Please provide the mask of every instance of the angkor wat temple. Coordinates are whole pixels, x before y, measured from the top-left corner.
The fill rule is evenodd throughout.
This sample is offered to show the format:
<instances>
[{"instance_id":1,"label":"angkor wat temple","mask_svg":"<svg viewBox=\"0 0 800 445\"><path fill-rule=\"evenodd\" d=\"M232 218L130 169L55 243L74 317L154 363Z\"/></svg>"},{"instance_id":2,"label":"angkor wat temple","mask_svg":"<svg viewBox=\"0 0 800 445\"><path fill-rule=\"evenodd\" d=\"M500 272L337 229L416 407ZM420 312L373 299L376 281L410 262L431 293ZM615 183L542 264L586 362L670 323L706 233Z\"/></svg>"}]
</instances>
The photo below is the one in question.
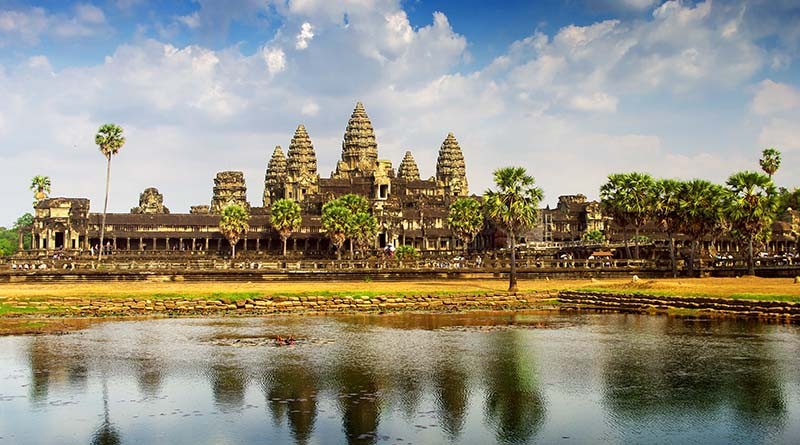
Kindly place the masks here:
<instances>
[{"instance_id":1,"label":"angkor wat temple","mask_svg":"<svg viewBox=\"0 0 800 445\"><path fill-rule=\"evenodd\" d=\"M237 251L278 252L281 245L278 234L270 225L270 204L281 198L292 199L300 204L303 212L302 228L289 239L290 250L308 255L331 253L329 240L321 229L320 215L322 204L351 192L368 198L379 224L375 247L380 248L389 243L413 246L422 251L450 251L463 248L447 227L446 221L449 207L453 200L469 194L463 153L453 133L446 136L439 150L435 177L422 179L411 151L406 152L396 172L390 160L379 159L378 146L372 124L362 104L358 102L344 132L340 162L328 178L320 177L314 145L304 125L297 126L286 153L277 145L267 165L261 206L251 206L247 199L247 189L243 173L236 171L219 172L215 178L210 204L193 206L189 213L171 213L164 205L164 197L154 188L148 188L139 196L139 205L127 213L111 213L107 215L105 237L117 251L187 250L226 251L228 243L218 230L219 216L222 209L231 204L241 205L251 211L250 230L237 247ZM33 249L87 250L99 243L102 214L90 212L89 200L82 198L48 198L36 205ZM480 248L493 240L483 234L473 242Z\"/></svg>"}]
</instances>

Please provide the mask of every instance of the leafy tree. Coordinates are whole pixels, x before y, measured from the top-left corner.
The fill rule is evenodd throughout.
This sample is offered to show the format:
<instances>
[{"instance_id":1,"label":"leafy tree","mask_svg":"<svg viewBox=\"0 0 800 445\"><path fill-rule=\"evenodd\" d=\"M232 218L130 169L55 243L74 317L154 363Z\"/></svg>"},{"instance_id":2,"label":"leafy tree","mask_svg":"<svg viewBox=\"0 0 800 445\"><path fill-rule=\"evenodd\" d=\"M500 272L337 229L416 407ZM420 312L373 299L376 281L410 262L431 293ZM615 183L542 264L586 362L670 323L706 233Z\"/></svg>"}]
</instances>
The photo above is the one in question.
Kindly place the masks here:
<instances>
[{"instance_id":1,"label":"leafy tree","mask_svg":"<svg viewBox=\"0 0 800 445\"><path fill-rule=\"evenodd\" d=\"M104 206L101 225L100 238L100 247L98 255L98 259L102 259L103 247L103 243L109 195L111 163L112 157L118 153L125 143L126 139L123 135L123 128L114 124L110 123L102 125L99 129L95 137L95 142L101 152L107 158L107 169Z\"/></svg>"},{"instance_id":2,"label":"leafy tree","mask_svg":"<svg viewBox=\"0 0 800 445\"><path fill-rule=\"evenodd\" d=\"M239 205L234 204L226 207L222 210L219 226L220 231L230 243L232 251L232 258L235 258L236 250L236 245L240 239L249 229L249 220L250 216L246 209Z\"/></svg>"},{"instance_id":3,"label":"leafy tree","mask_svg":"<svg viewBox=\"0 0 800 445\"><path fill-rule=\"evenodd\" d=\"M778 192L778 205L776 215L782 215L789 209L800 210L800 188L795 188L791 190L781 187Z\"/></svg>"},{"instance_id":4,"label":"leafy tree","mask_svg":"<svg viewBox=\"0 0 800 445\"><path fill-rule=\"evenodd\" d=\"M347 236L349 228L349 221L352 214L339 200L331 200L322 207L321 221L322 226L336 249L337 260L341 260L341 248Z\"/></svg>"},{"instance_id":5,"label":"leafy tree","mask_svg":"<svg viewBox=\"0 0 800 445\"><path fill-rule=\"evenodd\" d=\"M35 175L31 181L30 190L34 192L35 204L47 197L51 191L51 181L49 177L41 175Z\"/></svg>"},{"instance_id":6,"label":"leafy tree","mask_svg":"<svg viewBox=\"0 0 800 445\"><path fill-rule=\"evenodd\" d=\"M342 206L351 214L347 225L346 238L350 240L350 258L353 259L355 245L359 236L364 236L369 235L371 221L369 217L369 203L364 197L354 194L346 194L337 199ZM377 232L377 221L375 221L375 232Z\"/></svg>"},{"instance_id":7,"label":"leafy tree","mask_svg":"<svg viewBox=\"0 0 800 445\"><path fill-rule=\"evenodd\" d=\"M626 225L633 225L635 232L634 242L635 246L634 258L639 259L640 255L638 238L640 229L649 221L652 215L655 202L654 191L655 183L650 174L634 172L633 173L615 174L609 175L608 180L600 189L601 203L623 229L623 236L627 253L630 254L626 233Z\"/></svg>"},{"instance_id":8,"label":"leafy tree","mask_svg":"<svg viewBox=\"0 0 800 445\"><path fill-rule=\"evenodd\" d=\"M655 182L654 188L655 204L653 208L653 215L654 219L658 225L667 235L669 243L670 257L670 261L673 277L677 277L677 268L675 250L675 235L680 229L681 218L680 217L680 197L683 186L683 182L672 179L660 179Z\"/></svg>"},{"instance_id":9,"label":"leafy tree","mask_svg":"<svg viewBox=\"0 0 800 445\"><path fill-rule=\"evenodd\" d=\"M698 245L701 239L713 231L718 225L721 217L725 195L723 188L706 180L695 179L682 184L679 195L677 216L680 222L681 231L690 237L691 241L690 255L688 267L690 277L694 275L694 262Z\"/></svg>"},{"instance_id":10,"label":"leafy tree","mask_svg":"<svg viewBox=\"0 0 800 445\"><path fill-rule=\"evenodd\" d=\"M769 227L774 219L777 200L774 185L769 177L757 172L744 171L733 174L726 183L732 195L729 203L726 207L727 213L735 229L741 233L748 243L748 275L755 275L753 245L756 238Z\"/></svg>"},{"instance_id":11,"label":"leafy tree","mask_svg":"<svg viewBox=\"0 0 800 445\"><path fill-rule=\"evenodd\" d=\"M606 241L605 236L601 230L594 229L596 230L591 230L584 233L583 237L583 241L593 243L602 243Z\"/></svg>"},{"instance_id":12,"label":"leafy tree","mask_svg":"<svg viewBox=\"0 0 800 445\"><path fill-rule=\"evenodd\" d=\"M771 181L774 174L779 168L781 164L781 153L777 149L773 148L767 148L762 151L762 156L759 161L759 163L762 169L768 176Z\"/></svg>"},{"instance_id":13,"label":"leafy tree","mask_svg":"<svg viewBox=\"0 0 800 445\"><path fill-rule=\"evenodd\" d=\"M451 204L447 220L450 227L454 234L462 240L465 252L468 250L468 245L477 234L483 228L484 218L480 203L474 199L470 198L459 198Z\"/></svg>"},{"instance_id":14,"label":"leafy tree","mask_svg":"<svg viewBox=\"0 0 800 445\"><path fill-rule=\"evenodd\" d=\"M287 251L287 242L292 233L299 230L302 221L300 205L293 201L288 199L280 199L272 204L271 209L271 226L278 232L283 243L283 255L285 258Z\"/></svg>"},{"instance_id":15,"label":"leafy tree","mask_svg":"<svg viewBox=\"0 0 800 445\"><path fill-rule=\"evenodd\" d=\"M395 253L396 257L400 260L410 260L415 259L420 255L415 247L408 245L404 245L397 248Z\"/></svg>"},{"instance_id":16,"label":"leafy tree","mask_svg":"<svg viewBox=\"0 0 800 445\"><path fill-rule=\"evenodd\" d=\"M31 249L32 237L31 232L33 227L34 217L29 213L25 213L15 221L13 228L18 234L18 249Z\"/></svg>"},{"instance_id":17,"label":"leafy tree","mask_svg":"<svg viewBox=\"0 0 800 445\"><path fill-rule=\"evenodd\" d=\"M373 243L378 230L377 220L371 213L364 211L360 211L350 216L349 224L349 232L351 243L355 244L357 250L362 251L369 246L372 240Z\"/></svg>"},{"instance_id":18,"label":"leafy tree","mask_svg":"<svg viewBox=\"0 0 800 445\"><path fill-rule=\"evenodd\" d=\"M17 252L17 235L16 231L7 229L4 227L0 227L0 256L12 255Z\"/></svg>"},{"instance_id":19,"label":"leafy tree","mask_svg":"<svg viewBox=\"0 0 800 445\"><path fill-rule=\"evenodd\" d=\"M539 202L543 199L543 190L536 186L534 177L527 174L526 170L521 167L507 167L494 170L494 180L497 190L487 190L484 194L484 210L487 216L506 232L510 240L511 258L511 268L509 276L509 292L517 292L516 263L515 257L516 237L521 231L534 225L537 219Z\"/></svg>"}]
</instances>

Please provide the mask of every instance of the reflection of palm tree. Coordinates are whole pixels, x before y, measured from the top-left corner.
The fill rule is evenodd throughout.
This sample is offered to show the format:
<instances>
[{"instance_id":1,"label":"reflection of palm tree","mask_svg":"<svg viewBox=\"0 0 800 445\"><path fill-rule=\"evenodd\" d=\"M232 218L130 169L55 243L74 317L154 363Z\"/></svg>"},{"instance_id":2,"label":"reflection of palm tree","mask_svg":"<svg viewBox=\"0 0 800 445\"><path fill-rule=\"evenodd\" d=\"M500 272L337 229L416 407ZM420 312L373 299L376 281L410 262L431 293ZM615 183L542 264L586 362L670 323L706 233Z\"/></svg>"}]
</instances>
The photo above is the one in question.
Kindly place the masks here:
<instances>
[{"instance_id":1,"label":"reflection of palm tree","mask_svg":"<svg viewBox=\"0 0 800 445\"><path fill-rule=\"evenodd\" d=\"M225 364L214 364L211 369L212 385L212 389L215 403L223 412L243 407L246 387L246 379L245 372L242 368Z\"/></svg>"},{"instance_id":2,"label":"reflection of palm tree","mask_svg":"<svg viewBox=\"0 0 800 445\"><path fill-rule=\"evenodd\" d=\"M535 436L543 422L546 409L542 394L537 386L534 364L528 359L521 356L516 336L517 332L512 331L492 334L492 346L490 355L485 362L486 368L485 373L487 392L485 403L486 417L494 429L499 442L508 443L520 443L529 441Z\"/></svg>"},{"instance_id":3,"label":"reflection of palm tree","mask_svg":"<svg viewBox=\"0 0 800 445\"><path fill-rule=\"evenodd\" d=\"M438 416L442 423L443 430L449 435L451 442L457 442L464 424L465 416L467 411L469 394L468 375L460 364L452 360L445 360L435 369L434 384L437 395L436 399Z\"/></svg>"},{"instance_id":4,"label":"reflection of palm tree","mask_svg":"<svg viewBox=\"0 0 800 445\"><path fill-rule=\"evenodd\" d=\"M104 416L102 424L94 434L91 443L94 445L115 445L121 443L121 440L118 432L111 421L108 406L108 392L106 379L103 375L103 400Z\"/></svg>"},{"instance_id":5,"label":"reflection of palm tree","mask_svg":"<svg viewBox=\"0 0 800 445\"><path fill-rule=\"evenodd\" d=\"M140 391L144 396L152 398L157 396L160 390L163 376L162 375L162 369L163 365L158 360L151 358L142 358L136 365L136 377L138 386Z\"/></svg>"},{"instance_id":6,"label":"reflection of palm tree","mask_svg":"<svg viewBox=\"0 0 800 445\"><path fill-rule=\"evenodd\" d=\"M339 394L347 397L340 397L339 401L344 430L349 444L372 444L376 443L375 433L378 427L380 414L380 406L377 399L378 385L374 370L367 368L363 360L355 361L350 356L347 361L338 365L334 372Z\"/></svg>"},{"instance_id":7,"label":"reflection of palm tree","mask_svg":"<svg viewBox=\"0 0 800 445\"><path fill-rule=\"evenodd\" d=\"M276 423L280 422L284 414L287 414L290 429L296 443L301 444L307 444L313 430L317 414L316 394L318 381L317 376L313 373L311 365L278 363L276 367L265 381L265 392L269 408Z\"/></svg>"},{"instance_id":8,"label":"reflection of palm tree","mask_svg":"<svg viewBox=\"0 0 800 445\"><path fill-rule=\"evenodd\" d=\"M42 402L46 401L49 388L50 367L52 359L50 352L44 340L37 337L30 344L30 348L28 353L28 357L31 373L30 398L36 402Z\"/></svg>"}]
</instances>

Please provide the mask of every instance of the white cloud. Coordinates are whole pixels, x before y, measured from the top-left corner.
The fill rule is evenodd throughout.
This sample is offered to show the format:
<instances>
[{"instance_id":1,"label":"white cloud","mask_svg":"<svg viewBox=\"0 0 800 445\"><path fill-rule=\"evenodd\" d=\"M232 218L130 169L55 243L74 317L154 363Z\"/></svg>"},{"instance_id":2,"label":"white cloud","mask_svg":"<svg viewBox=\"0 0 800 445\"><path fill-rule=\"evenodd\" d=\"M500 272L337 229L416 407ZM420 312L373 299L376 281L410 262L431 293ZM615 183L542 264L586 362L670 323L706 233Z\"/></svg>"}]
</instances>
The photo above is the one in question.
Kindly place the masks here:
<instances>
[{"instance_id":1,"label":"white cloud","mask_svg":"<svg viewBox=\"0 0 800 445\"><path fill-rule=\"evenodd\" d=\"M301 114L305 116L315 116L318 114L319 110L319 105L312 101L311 101L304 104L301 109Z\"/></svg>"},{"instance_id":2,"label":"white cloud","mask_svg":"<svg viewBox=\"0 0 800 445\"><path fill-rule=\"evenodd\" d=\"M571 98L569 102L569 106L574 109L581 111L598 112L614 112L617 108L618 99L616 97L600 92L589 95L578 95Z\"/></svg>"},{"instance_id":3,"label":"white cloud","mask_svg":"<svg viewBox=\"0 0 800 445\"><path fill-rule=\"evenodd\" d=\"M102 10L94 5L88 4L79 4L75 6L76 16L76 20L83 23L96 25L105 23L106 19Z\"/></svg>"},{"instance_id":4,"label":"white cloud","mask_svg":"<svg viewBox=\"0 0 800 445\"><path fill-rule=\"evenodd\" d=\"M191 29L197 29L200 25L200 20L199 15L197 11L196 11L191 14L177 17L177 21L181 23L187 27Z\"/></svg>"},{"instance_id":5,"label":"white cloud","mask_svg":"<svg viewBox=\"0 0 800 445\"><path fill-rule=\"evenodd\" d=\"M52 14L43 8L35 7L27 9L9 10L0 10L0 47L18 43L26 45L37 45L43 37L67 38L66 39L90 37L109 31L103 11L95 6L88 4L79 4L74 7L73 15L61 14Z\"/></svg>"},{"instance_id":6,"label":"white cloud","mask_svg":"<svg viewBox=\"0 0 800 445\"><path fill-rule=\"evenodd\" d=\"M267 66L268 72L273 75L284 71L286 67L286 57L284 51L280 48L263 47L262 52L262 56Z\"/></svg>"},{"instance_id":7,"label":"white cloud","mask_svg":"<svg viewBox=\"0 0 800 445\"><path fill-rule=\"evenodd\" d=\"M758 138L759 147L775 147L779 150L784 151L800 151L800 127L796 118L800 117L800 113L795 119L774 118L769 120L767 124L763 126ZM797 184L792 185L797 187Z\"/></svg>"},{"instance_id":8,"label":"white cloud","mask_svg":"<svg viewBox=\"0 0 800 445\"><path fill-rule=\"evenodd\" d=\"M310 42L314 37L313 27L309 22L304 22L301 26L300 31L296 37L296 41L295 48L299 50L303 50L308 48Z\"/></svg>"},{"instance_id":9,"label":"white cloud","mask_svg":"<svg viewBox=\"0 0 800 445\"><path fill-rule=\"evenodd\" d=\"M769 79L765 79L759 85L757 92L753 99L751 107L754 112L760 115L766 115L784 112L793 109L800 108L800 91L790 85L775 82Z\"/></svg>"}]
</instances>

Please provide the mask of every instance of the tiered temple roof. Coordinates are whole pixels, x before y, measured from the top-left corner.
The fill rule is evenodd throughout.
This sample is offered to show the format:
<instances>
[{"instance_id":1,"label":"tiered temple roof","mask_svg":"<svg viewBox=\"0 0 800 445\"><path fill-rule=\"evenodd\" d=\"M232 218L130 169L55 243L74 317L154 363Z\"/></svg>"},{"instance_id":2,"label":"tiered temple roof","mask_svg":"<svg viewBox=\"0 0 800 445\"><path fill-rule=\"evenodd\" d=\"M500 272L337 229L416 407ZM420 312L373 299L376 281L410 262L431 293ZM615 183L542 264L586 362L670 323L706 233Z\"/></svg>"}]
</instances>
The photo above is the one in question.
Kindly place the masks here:
<instances>
[{"instance_id":1,"label":"tiered temple roof","mask_svg":"<svg viewBox=\"0 0 800 445\"><path fill-rule=\"evenodd\" d=\"M283 197L283 188L287 175L287 160L279 144L275 148L266 170L265 179L265 186L263 198L263 206L268 206L274 201Z\"/></svg>"},{"instance_id":2,"label":"tiered temple roof","mask_svg":"<svg viewBox=\"0 0 800 445\"><path fill-rule=\"evenodd\" d=\"M299 180L302 178L317 175L317 163L314 148L311 140L304 126L301 123L297 128L289 146L287 164L287 177L291 180Z\"/></svg>"},{"instance_id":3,"label":"tiered temple roof","mask_svg":"<svg viewBox=\"0 0 800 445\"><path fill-rule=\"evenodd\" d=\"M451 195L466 196L468 193L468 185L466 175L465 163L462 151L453 133L449 133L442 144L438 155L436 173L436 179L444 184L446 194Z\"/></svg>"},{"instance_id":4,"label":"tiered temple roof","mask_svg":"<svg viewBox=\"0 0 800 445\"><path fill-rule=\"evenodd\" d=\"M378 157L377 144L372 124L361 102L358 102L347 125L342 146L342 159L337 165L336 171L332 176L339 177L366 176L375 170Z\"/></svg>"},{"instance_id":5,"label":"tiered temple roof","mask_svg":"<svg viewBox=\"0 0 800 445\"><path fill-rule=\"evenodd\" d=\"M419 170L415 160L412 155L411 151L406 151L403 159L400 164L398 171L398 178L409 181L412 180L420 180L420 175Z\"/></svg>"},{"instance_id":6,"label":"tiered temple roof","mask_svg":"<svg viewBox=\"0 0 800 445\"><path fill-rule=\"evenodd\" d=\"M220 214L224 208L230 205L238 205L248 210L250 207L247 201L245 179L242 171L226 171L217 173L214 182L213 194L211 206L211 213Z\"/></svg>"}]
</instances>

